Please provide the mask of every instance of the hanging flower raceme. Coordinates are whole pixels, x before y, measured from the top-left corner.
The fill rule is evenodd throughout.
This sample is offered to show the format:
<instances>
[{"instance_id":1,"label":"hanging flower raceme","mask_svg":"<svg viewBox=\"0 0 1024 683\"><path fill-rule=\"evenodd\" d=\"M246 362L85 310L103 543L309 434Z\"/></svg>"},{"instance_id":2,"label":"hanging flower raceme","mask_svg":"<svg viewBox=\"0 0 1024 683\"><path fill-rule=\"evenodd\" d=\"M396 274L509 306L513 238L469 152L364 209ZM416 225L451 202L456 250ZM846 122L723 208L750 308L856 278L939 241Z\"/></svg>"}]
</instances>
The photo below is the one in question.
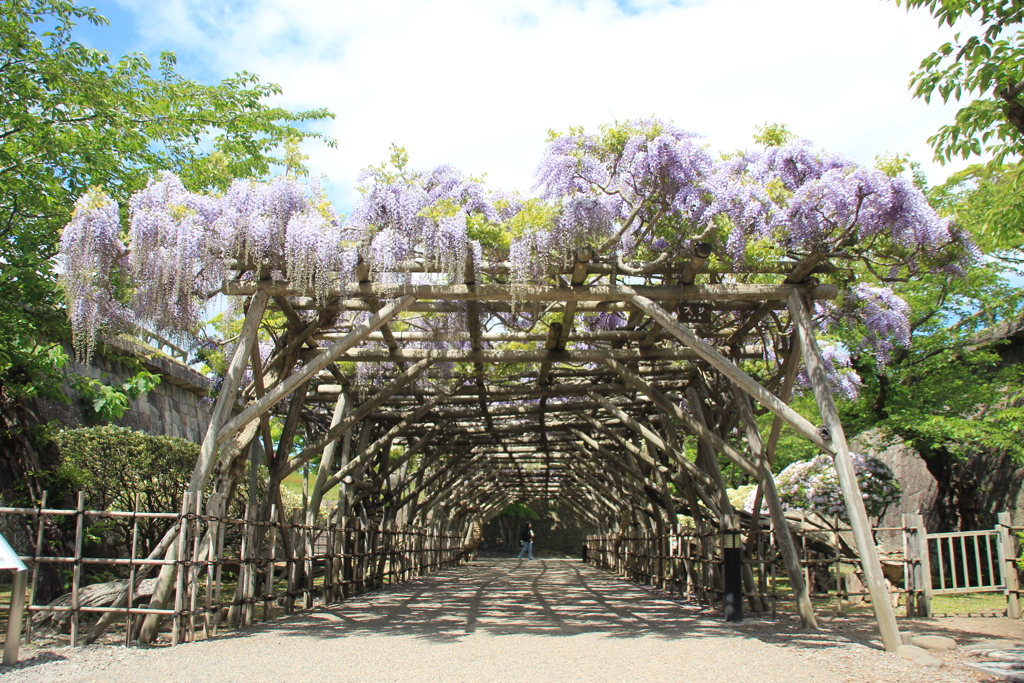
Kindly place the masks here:
<instances>
[{"instance_id":1,"label":"hanging flower raceme","mask_svg":"<svg viewBox=\"0 0 1024 683\"><path fill-rule=\"evenodd\" d=\"M219 239L212 226L224 210L222 200L189 192L175 175L166 173L132 198L130 216L131 268L130 277L134 289L131 305L140 322L150 323L158 329L180 332L194 329L200 323L202 303L196 295L200 292L218 290L225 275L224 258Z\"/></svg>"},{"instance_id":2,"label":"hanging flower raceme","mask_svg":"<svg viewBox=\"0 0 1024 683\"><path fill-rule=\"evenodd\" d=\"M489 194L480 183L465 178L451 166L442 164L428 173L416 173L397 179L388 176L379 170L371 170L362 177L370 182L348 225L373 237L365 256L373 273L379 278L408 270L408 264L415 259L422 259L425 264L447 274L452 281L461 281L465 274L465 267L470 250L480 251L467 236L467 221L470 214L478 214L487 220L497 221L499 217Z\"/></svg>"},{"instance_id":3,"label":"hanging flower raceme","mask_svg":"<svg viewBox=\"0 0 1024 683\"><path fill-rule=\"evenodd\" d=\"M861 342L855 350L869 352L881 367L888 364L894 351L898 348L910 348L911 342L910 306L890 288L859 283L845 293L843 305L839 307L830 302L815 302L815 320L819 328L825 331L851 322L864 326Z\"/></svg>"},{"instance_id":4,"label":"hanging flower raceme","mask_svg":"<svg viewBox=\"0 0 1024 683\"><path fill-rule=\"evenodd\" d=\"M175 334L194 330L201 322L204 302L223 285L229 266L250 272L265 269L282 271L299 288L310 290L323 303L340 275L344 283L351 282L358 257L357 244L363 237L350 229L343 229L318 190L309 191L292 178L281 178L265 183L237 180L222 196L189 192L175 175L166 172L131 199L129 232L130 258L119 238L118 207L99 191L92 191L81 199L62 239L63 278L69 301L76 346L90 353L101 322L112 326L127 319ZM118 302L128 298L127 308Z\"/></svg>"},{"instance_id":5,"label":"hanging flower raceme","mask_svg":"<svg viewBox=\"0 0 1024 683\"><path fill-rule=\"evenodd\" d=\"M859 395L860 389L863 385L860 375L853 369L849 352L842 346L832 341L822 341L819 345L822 363L828 382L833 391L842 394L847 400L855 400ZM811 384L806 369L802 369L797 376L798 385L803 389L811 389Z\"/></svg>"},{"instance_id":6,"label":"hanging flower raceme","mask_svg":"<svg viewBox=\"0 0 1024 683\"><path fill-rule=\"evenodd\" d=\"M74 345L83 361L88 362L93 352L97 330L104 324L128 321L128 311L114 297L114 276L118 262L128 253L120 237L119 210L117 204L95 187L77 201L72 216L61 237L62 270L61 281L67 298Z\"/></svg>"}]
</instances>

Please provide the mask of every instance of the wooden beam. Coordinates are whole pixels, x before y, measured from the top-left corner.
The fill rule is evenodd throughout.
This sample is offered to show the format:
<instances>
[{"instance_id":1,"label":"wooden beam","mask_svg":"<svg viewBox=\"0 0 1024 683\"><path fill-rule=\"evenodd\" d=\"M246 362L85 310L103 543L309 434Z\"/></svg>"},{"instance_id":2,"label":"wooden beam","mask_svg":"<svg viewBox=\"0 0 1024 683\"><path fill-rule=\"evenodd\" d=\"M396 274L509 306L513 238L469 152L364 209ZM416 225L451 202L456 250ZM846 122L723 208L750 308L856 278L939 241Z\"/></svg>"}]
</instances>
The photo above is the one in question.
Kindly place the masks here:
<instances>
[{"instance_id":1,"label":"wooden beam","mask_svg":"<svg viewBox=\"0 0 1024 683\"><path fill-rule=\"evenodd\" d=\"M649 441L671 458L676 464L688 470L691 476L707 486L714 487L715 483L710 477L699 469L682 455L670 448L660 436L634 419L604 396L592 393L591 398L602 405L607 411L628 427ZM661 465L653 461L652 464L657 468Z\"/></svg>"},{"instance_id":2,"label":"wooden beam","mask_svg":"<svg viewBox=\"0 0 1024 683\"><path fill-rule=\"evenodd\" d=\"M290 459L288 465L288 473L294 471L336 439L340 438L355 424L361 421L402 387L413 381L431 364L431 360L423 360L412 366L396 380L373 396L362 403L353 413L331 428L324 434L298 454Z\"/></svg>"},{"instance_id":3,"label":"wooden beam","mask_svg":"<svg viewBox=\"0 0 1024 683\"><path fill-rule=\"evenodd\" d=\"M265 396L248 406L238 415L221 428L217 434L217 444L222 443L251 421L258 418L300 385L310 380L321 370L325 368L358 343L368 334L408 307L415 301L414 297L406 296L386 306L379 314L372 315L369 320L357 326L344 338L336 342L323 352L308 360L300 370L292 374L272 388Z\"/></svg>"},{"instance_id":4,"label":"wooden beam","mask_svg":"<svg viewBox=\"0 0 1024 683\"><path fill-rule=\"evenodd\" d=\"M612 350L596 349L553 351L515 350L495 350L477 351L467 350L405 349L395 352L381 350L363 349L353 350L334 357L331 361L348 362L380 362L413 361L429 358L441 362L525 363L542 362L580 364L602 362L606 357L627 362L693 360L703 357L699 352L690 349L668 348L655 348L648 350ZM763 352L758 348L744 348L738 355L742 358L763 358ZM322 353L311 358L321 358Z\"/></svg>"},{"instance_id":5,"label":"wooden beam","mask_svg":"<svg viewBox=\"0 0 1024 683\"><path fill-rule=\"evenodd\" d=\"M815 427L802 416L761 385L751 378L741 369L712 346L696 336L693 332L676 322L663 308L653 301L637 295L633 300L636 305L654 318L668 331L693 350L706 361L760 403L789 424L799 433L823 450L830 453L834 452L832 446L826 443Z\"/></svg>"},{"instance_id":6,"label":"wooden beam","mask_svg":"<svg viewBox=\"0 0 1024 683\"><path fill-rule=\"evenodd\" d=\"M686 429L699 438L709 442L715 450L719 451L731 461L757 480L760 479L761 474L757 467L708 428L685 413L678 405L663 394L652 387L637 374L622 364L612 359L605 359L605 363L622 377L626 382L646 395L658 406L683 425Z\"/></svg>"},{"instance_id":7,"label":"wooden beam","mask_svg":"<svg viewBox=\"0 0 1024 683\"><path fill-rule=\"evenodd\" d=\"M383 298L394 298L412 296L417 300L502 302L506 301L577 302L629 301L636 295L659 301L744 301L785 300L792 291L807 289L799 285L753 284L720 284L676 286L619 286L595 285L570 288L539 285L442 285L374 284L369 286L349 285L343 296L365 296L368 289L373 295ZM249 295L261 288L273 296L315 296L315 292L294 289L289 281L249 281L229 280L224 283L223 293L230 295ZM830 299L838 296L838 288L832 285L820 285L807 291L815 299ZM343 294L335 289L328 296L339 297Z\"/></svg>"},{"instance_id":8,"label":"wooden beam","mask_svg":"<svg viewBox=\"0 0 1024 683\"><path fill-rule=\"evenodd\" d=\"M831 391L805 301L797 291L788 300L795 333L798 337L821 417L829 435L837 474L871 598L872 606L886 651L894 651L902 644L892 605L885 584L869 519L866 512L842 425Z\"/></svg>"}]
</instances>

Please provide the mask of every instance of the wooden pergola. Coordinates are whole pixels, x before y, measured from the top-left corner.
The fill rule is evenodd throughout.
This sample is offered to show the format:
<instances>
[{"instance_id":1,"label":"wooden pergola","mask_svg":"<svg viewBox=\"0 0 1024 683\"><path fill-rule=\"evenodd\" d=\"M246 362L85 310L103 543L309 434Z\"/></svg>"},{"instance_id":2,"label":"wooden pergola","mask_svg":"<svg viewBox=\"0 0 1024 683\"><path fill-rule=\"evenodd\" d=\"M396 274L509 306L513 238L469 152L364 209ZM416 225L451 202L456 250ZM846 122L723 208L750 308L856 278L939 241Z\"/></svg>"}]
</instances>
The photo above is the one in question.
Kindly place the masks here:
<instances>
[{"instance_id":1,"label":"wooden pergola","mask_svg":"<svg viewBox=\"0 0 1024 683\"><path fill-rule=\"evenodd\" d=\"M548 284L510 284L508 263L467 263L464 282L455 285L421 260L403 264L401 272L375 282L365 264L357 269L358 280L324 296L272 277L273 269L236 262L222 292L245 300L245 322L233 352L189 491L213 487L205 511L220 516L248 458L261 449L270 472L268 495L253 513L266 518L276 507L280 481L319 457L307 505L311 523L336 496L338 509L407 525L431 519L467 536L514 501L557 500L571 506L599 533L613 532L629 514L655 529L672 528L683 513L709 532L742 532L740 518L728 500L720 456L757 481L775 530L788 529L770 471L782 426L788 425L834 459L885 649L896 649L900 639L848 449L811 323L812 302L837 297L839 288L816 279L837 269L821 254L748 272L709 270L710 245L700 243L680 262L626 263L581 247L573 263ZM775 534L805 628L817 625L797 554L789 533ZM815 426L787 405L801 367L807 370L823 423ZM594 330L582 324L589 314L618 312L622 323L613 330ZM260 327L272 319L277 330L274 352L262 358L257 345ZM350 364L373 364L378 382L356 386ZM754 416L765 409L775 415L769 438L763 441ZM174 568L165 566L160 577L165 600ZM765 358L767 345L779 363L740 364ZM284 430L274 439L270 416L280 417ZM435 332L445 315L460 321ZM300 429L305 432L305 448L293 447Z\"/></svg>"}]
</instances>

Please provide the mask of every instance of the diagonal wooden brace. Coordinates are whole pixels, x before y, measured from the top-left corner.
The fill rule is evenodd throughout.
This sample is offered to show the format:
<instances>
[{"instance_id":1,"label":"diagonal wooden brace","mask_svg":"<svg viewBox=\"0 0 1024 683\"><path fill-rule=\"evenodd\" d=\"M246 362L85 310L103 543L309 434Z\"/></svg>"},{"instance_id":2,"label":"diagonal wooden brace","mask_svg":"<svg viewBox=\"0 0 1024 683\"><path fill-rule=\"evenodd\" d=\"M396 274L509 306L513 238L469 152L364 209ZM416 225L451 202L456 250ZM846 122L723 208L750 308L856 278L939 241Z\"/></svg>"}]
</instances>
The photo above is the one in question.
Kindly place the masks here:
<instances>
[{"instance_id":1,"label":"diagonal wooden brace","mask_svg":"<svg viewBox=\"0 0 1024 683\"><path fill-rule=\"evenodd\" d=\"M319 372L396 315L410 307L416 300L414 296L408 295L393 302L364 322L354 327L352 331L310 360L299 370L271 389L266 395L247 407L239 414L222 427L217 434L217 444L223 443L248 423L258 418L287 396L303 383L311 380Z\"/></svg>"}]
</instances>

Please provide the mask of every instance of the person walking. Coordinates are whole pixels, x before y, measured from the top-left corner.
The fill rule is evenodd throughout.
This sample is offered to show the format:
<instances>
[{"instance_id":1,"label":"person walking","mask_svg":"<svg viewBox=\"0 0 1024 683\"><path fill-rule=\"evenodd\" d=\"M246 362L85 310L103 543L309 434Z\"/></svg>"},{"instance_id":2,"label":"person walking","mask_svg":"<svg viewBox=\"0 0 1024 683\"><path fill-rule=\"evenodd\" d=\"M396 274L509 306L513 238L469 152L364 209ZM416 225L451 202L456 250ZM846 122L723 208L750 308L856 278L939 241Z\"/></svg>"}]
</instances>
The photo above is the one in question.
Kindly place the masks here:
<instances>
[{"instance_id":1,"label":"person walking","mask_svg":"<svg viewBox=\"0 0 1024 683\"><path fill-rule=\"evenodd\" d=\"M532 550L534 537L535 535L530 522L527 522L521 534L521 549L516 559L522 559L524 554L527 553L530 560L534 559Z\"/></svg>"}]
</instances>

